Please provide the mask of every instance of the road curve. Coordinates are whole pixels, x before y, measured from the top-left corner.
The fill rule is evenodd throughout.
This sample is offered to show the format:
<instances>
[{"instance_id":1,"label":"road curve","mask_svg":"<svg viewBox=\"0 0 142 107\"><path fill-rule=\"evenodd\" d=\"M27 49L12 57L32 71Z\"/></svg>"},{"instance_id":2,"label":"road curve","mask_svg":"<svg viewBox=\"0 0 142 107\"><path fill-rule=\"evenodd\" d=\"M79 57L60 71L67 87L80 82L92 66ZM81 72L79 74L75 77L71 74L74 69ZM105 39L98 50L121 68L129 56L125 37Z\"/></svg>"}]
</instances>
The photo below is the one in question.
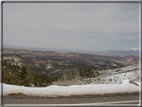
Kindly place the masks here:
<instances>
[{"instance_id":1,"label":"road curve","mask_svg":"<svg viewBox=\"0 0 142 107\"><path fill-rule=\"evenodd\" d=\"M75 105L82 104L86 105L89 104L93 105L98 104L139 104L140 99L139 98L139 93L121 93L117 94L113 94L97 95L84 95L74 96L58 97L38 97L36 96L32 97L34 96L18 95L8 95L3 97L2 101L3 105L10 104L48 104L52 105L61 104L77 104Z\"/></svg>"}]
</instances>

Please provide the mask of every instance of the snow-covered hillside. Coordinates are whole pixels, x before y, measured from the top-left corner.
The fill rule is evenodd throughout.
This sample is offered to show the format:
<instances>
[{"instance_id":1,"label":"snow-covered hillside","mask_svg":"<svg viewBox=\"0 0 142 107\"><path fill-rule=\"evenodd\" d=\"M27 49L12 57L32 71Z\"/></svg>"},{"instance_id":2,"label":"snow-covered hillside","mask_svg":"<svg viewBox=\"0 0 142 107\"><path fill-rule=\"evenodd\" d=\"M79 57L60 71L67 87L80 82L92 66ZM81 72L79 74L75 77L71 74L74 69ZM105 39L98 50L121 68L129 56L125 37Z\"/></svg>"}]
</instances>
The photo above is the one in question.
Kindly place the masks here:
<instances>
[{"instance_id":1,"label":"snow-covered hillside","mask_svg":"<svg viewBox=\"0 0 142 107\"><path fill-rule=\"evenodd\" d=\"M122 49L119 51L139 51L139 48L124 48L126 49Z\"/></svg>"},{"instance_id":2,"label":"snow-covered hillside","mask_svg":"<svg viewBox=\"0 0 142 107\"><path fill-rule=\"evenodd\" d=\"M113 69L103 70L97 71L98 73L99 74L95 76L97 77L91 78L87 78L83 79L83 84L113 84L118 83L124 80L128 80L139 81L140 72L139 68L139 64L135 64L131 65L128 65L124 67ZM96 73L96 71L93 72Z\"/></svg>"},{"instance_id":3,"label":"snow-covered hillside","mask_svg":"<svg viewBox=\"0 0 142 107\"><path fill-rule=\"evenodd\" d=\"M138 48L124 48L126 49L114 50L107 50L106 52L109 54L114 55L118 55L125 56L130 55L139 56L139 53L140 49Z\"/></svg>"},{"instance_id":4,"label":"snow-covered hillside","mask_svg":"<svg viewBox=\"0 0 142 107\"><path fill-rule=\"evenodd\" d=\"M100 74L93 78L87 78L83 79L82 84L83 85L79 85L61 86L53 85L46 87L28 87L20 86L5 84L3 82L3 94L4 96L10 94L16 94L21 93L26 95L35 96L45 96L52 97L61 96L80 95L84 95L89 94L94 95L99 94L103 94L122 93L127 93L138 92L140 91L139 72L139 65L137 64L133 65L129 65L121 68L104 70L96 71ZM129 80L133 80L136 82L131 81ZM94 72L96 72L95 70Z\"/></svg>"}]
</instances>

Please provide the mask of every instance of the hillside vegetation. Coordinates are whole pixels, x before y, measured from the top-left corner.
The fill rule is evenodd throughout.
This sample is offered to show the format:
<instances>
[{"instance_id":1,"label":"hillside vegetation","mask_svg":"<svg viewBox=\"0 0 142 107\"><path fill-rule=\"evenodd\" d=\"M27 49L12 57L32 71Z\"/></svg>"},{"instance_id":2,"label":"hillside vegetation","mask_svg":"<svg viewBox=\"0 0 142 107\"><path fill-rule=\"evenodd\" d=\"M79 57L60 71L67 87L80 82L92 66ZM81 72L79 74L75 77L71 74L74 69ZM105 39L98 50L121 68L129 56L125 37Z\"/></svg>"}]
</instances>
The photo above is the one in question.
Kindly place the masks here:
<instances>
[{"instance_id":1,"label":"hillside vegetation","mask_svg":"<svg viewBox=\"0 0 142 107\"><path fill-rule=\"evenodd\" d=\"M136 81L138 82L140 78L140 75L139 64L130 64L132 65L128 65L124 67L119 67L119 68L103 70L93 69L77 69L76 72L72 72L64 73L60 79L57 81L52 83L55 85L66 85L64 86L73 85L79 85L83 84L81 85L90 84L115 84L120 82L124 80L131 80Z\"/></svg>"},{"instance_id":2,"label":"hillside vegetation","mask_svg":"<svg viewBox=\"0 0 142 107\"><path fill-rule=\"evenodd\" d=\"M52 83L52 78L49 77L44 75L36 74L35 74L29 70L27 66L20 66L13 64L12 64L6 60L4 60L2 61L3 65L3 69L2 67L3 71L2 76L3 76L2 81L4 83L16 85L30 86L34 86L38 87L51 85Z\"/></svg>"},{"instance_id":3,"label":"hillside vegetation","mask_svg":"<svg viewBox=\"0 0 142 107\"><path fill-rule=\"evenodd\" d=\"M23 66L17 66L19 65L12 64L8 61L4 59L3 60L3 79L3 83L18 85L31 86L42 87L52 85L57 85L66 86L73 85L92 84L112 84L117 83L123 80L127 79L135 81L139 81L139 64L133 64L122 67L117 67L119 68L101 70L97 69L90 68L84 67L86 68L80 67L82 68L74 68L67 71L61 72L57 72L51 75L47 75L35 73L34 71L29 70L27 66L21 65Z\"/></svg>"}]
</instances>

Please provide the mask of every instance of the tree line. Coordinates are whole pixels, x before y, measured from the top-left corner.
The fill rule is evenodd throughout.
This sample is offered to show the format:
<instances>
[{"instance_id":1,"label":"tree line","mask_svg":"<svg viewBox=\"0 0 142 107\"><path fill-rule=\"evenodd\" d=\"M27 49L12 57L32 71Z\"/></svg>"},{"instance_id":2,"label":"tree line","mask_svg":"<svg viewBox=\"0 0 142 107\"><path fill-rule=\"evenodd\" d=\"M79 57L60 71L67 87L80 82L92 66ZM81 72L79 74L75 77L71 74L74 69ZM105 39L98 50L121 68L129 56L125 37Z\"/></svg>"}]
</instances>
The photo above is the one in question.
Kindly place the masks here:
<instances>
[{"instance_id":1,"label":"tree line","mask_svg":"<svg viewBox=\"0 0 142 107\"><path fill-rule=\"evenodd\" d=\"M27 68L29 67L22 65L24 66L18 66L18 64L13 64L10 62L4 59L3 60L2 62L3 66L3 80L2 78L3 83L11 84L16 85L26 86L43 87L47 86L52 85L53 82L56 81L61 82L70 81L74 82L78 81L83 77L94 77L94 71L90 68L82 68L82 69L80 68L66 72L64 72L61 74L60 75L58 74L55 75L55 74L49 77L49 76L42 74L37 74L36 72L36 74L32 71ZM59 76L56 76L57 75Z\"/></svg>"},{"instance_id":2,"label":"tree line","mask_svg":"<svg viewBox=\"0 0 142 107\"><path fill-rule=\"evenodd\" d=\"M54 80L46 75L38 74L34 74L34 72L30 71L27 66L18 66L18 64L12 64L8 61L4 59L3 59L2 63L3 67L2 65L3 69L2 67L3 70L2 75L3 76L2 81L4 83L16 85L28 86L43 87L47 86L52 85L52 81Z\"/></svg>"}]
</instances>

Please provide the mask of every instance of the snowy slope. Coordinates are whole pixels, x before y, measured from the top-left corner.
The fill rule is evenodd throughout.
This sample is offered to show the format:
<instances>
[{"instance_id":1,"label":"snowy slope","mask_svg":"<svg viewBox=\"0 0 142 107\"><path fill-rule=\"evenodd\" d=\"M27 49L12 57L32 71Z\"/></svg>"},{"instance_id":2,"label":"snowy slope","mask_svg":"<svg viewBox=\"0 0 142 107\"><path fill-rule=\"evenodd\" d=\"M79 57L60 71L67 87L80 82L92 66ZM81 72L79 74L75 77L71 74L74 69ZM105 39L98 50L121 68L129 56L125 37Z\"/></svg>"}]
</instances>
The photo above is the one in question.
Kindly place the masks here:
<instances>
[{"instance_id":1,"label":"snowy slope","mask_svg":"<svg viewBox=\"0 0 142 107\"><path fill-rule=\"evenodd\" d=\"M37 96L46 96L51 97L62 96L79 95L91 94L92 95L99 94L103 94L120 93L124 93L139 92L139 87L141 86L137 86L133 84L131 84L130 85L129 80L126 80L124 81L120 84L104 84L88 85L80 85L64 86L58 86L54 85L46 87L41 88L37 87L31 87L17 86L13 85L3 84L3 94L4 96L9 94L16 93L14 94L21 93L22 93L26 95ZM139 84L141 83L136 82Z\"/></svg>"},{"instance_id":2,"label":"snowy slope","mask_svg":"<svg viewBox=\"0 0 142 107\"><path fill-rule=\"evenodd\" d=\"M139 56L139 53L140 49L138 48L124 48L126 49L114 50L107 50L106 52L112 55L132 55Z\"/></svg>"},{"instance_id":3,"label":"snowy slope","mask_svg":"<svg viewBox=\"0 0 142 107\"><path fill-rule=\"evenodd\" d=\"M122 49L119 51L139 51L139 48L124 48L126 49Z\"/></svg>"},{"instance_id":4,"label":"snowy slope","mask_svg":"<svg viewBox=\"0 0 142 107\"><path fill-rule=\"evenodd\" d=\"M113 84L118 83L124 80L128 80L139 81L139 76L140 72L139 68L139 64L132 64L134 65L130 65L120 68L113 69L103 70L98 71L99 73L99 75L94 78L87 78L83 79L83 82L81 83L86 84Z\"/></svg>"},{"instance_id":5,"label":"snowy slope","mask_svg":"<svg viewBox=\"0 0 142 107\"><path fill-rule=\"evenodd\" d=\"M37 96L47 96L52 97L61 96L80 95L90 94L92 95L99 94L103 94L120 93L124 93L139 92L140 89L140 82L138 82L139 70L139 65L137 64L133 65L131 65L120 68L115 69L103 70L98 71L100 75L94 78L88 78L84 79L84 81L86 85L79 85L61 86L53 85L46 87L28 87L20 86L5 84L3 82L3 93L4 97L6 95L16 93L14 94L22 93L26 95ZM135 80L136 83L139 84L139 86L129 83L129 80ZM118 83L123 82L120 84ZM90 83L87 82L90 81Z\"/></svg>"}]
</instances>

